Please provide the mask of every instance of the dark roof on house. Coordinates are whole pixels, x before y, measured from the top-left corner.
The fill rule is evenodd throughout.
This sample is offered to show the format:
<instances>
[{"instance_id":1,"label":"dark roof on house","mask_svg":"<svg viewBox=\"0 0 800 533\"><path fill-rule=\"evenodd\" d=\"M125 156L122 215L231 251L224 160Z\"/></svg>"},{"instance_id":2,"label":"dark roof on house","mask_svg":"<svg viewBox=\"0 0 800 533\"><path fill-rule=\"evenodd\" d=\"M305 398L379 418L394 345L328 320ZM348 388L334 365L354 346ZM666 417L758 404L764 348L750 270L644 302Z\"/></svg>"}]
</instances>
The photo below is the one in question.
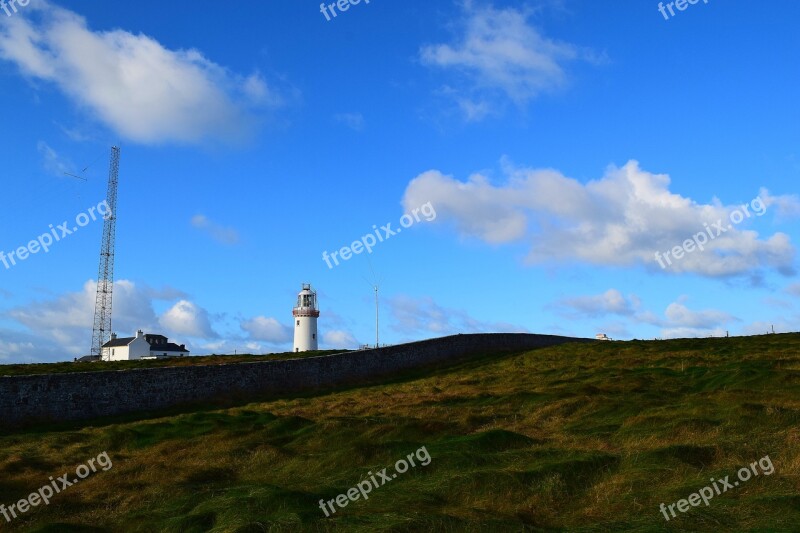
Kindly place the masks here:
<instances>
[{"instance_id":1,"label":"dark roof on house","mask_svg":"<svg viewBox=\"0 0 800 533\"><path fill-rule=\"evenodd\" d=\"M109 347L117 347L128 346L136 337L129 337L127 338L120 338L114 339L109 341L103 345L104 348Z\"/></svg>"},{"instance_id":2,"label":"dark roof on house","mask_svg":"<svg viewBox=\"0 0 800 533\"><path fill-rule=\"evenodd\" d=\"M151 352L178 352L189 353L188 350L174 343L165 343L167 344L155 345L151 345Z\"/></svg>"},{"instance_id":3,"label":"dark roof on house","mask_svg":"<svg viewBox=\"0 0 800 533\"><path fill-rule=\"evenodd\" d=\"M75 362L90 362L99 361L100 357L97 355L88 355L76 359Z\"/></svg>"},{"instance_id":4,"label":"dark roof on house","mask_svg":"<svg viewBox=\"0 0 800 533\"><path fill-rule=\"evenodd\" d=\"M148 343L152 351L159 352L177 352L190 353L185 348L174 343L167 342L168 338L162 335L146 334L144 338ZM111 340L104 344L102 348L110 348L127 346L137 338L135 337L128 337L126 338L119 338Z\"/></svg>"}]
</instances>

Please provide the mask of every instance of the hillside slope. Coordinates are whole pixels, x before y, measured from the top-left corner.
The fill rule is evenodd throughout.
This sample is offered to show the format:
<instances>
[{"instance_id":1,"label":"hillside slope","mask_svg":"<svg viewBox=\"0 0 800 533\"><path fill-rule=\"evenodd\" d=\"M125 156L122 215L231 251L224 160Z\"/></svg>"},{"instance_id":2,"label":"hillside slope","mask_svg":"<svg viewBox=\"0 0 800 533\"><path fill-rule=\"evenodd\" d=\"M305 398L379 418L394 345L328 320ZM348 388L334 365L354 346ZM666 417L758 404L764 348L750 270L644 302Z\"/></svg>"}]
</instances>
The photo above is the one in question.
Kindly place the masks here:
<instances>
[{"instance_id":1,"label":"hillside slope","mask_svg":"<svg viewBox=\"0 0 800 533\"><path fill-rule=\"evenodd\" d=\"M0 530L59 531L521 531L798 531L800 514L800 334L738 338L564 345L520 354L486 358L426 377L314 397L293 399L144 420L121 420L98 427L47 429L0 436L0 502L7 506L106 451L114 466L99 471L7 524L0 514ZM728 475L732 484L739 469L768 456L774 472L761 474L667 521L658 506L679 501ZM417 465L326 518L318 500L333 500L386 467L391 475L397 461L417 452ZM419 450L424 449L431 458L426 467Z\"/></svg>"}]
</instances>

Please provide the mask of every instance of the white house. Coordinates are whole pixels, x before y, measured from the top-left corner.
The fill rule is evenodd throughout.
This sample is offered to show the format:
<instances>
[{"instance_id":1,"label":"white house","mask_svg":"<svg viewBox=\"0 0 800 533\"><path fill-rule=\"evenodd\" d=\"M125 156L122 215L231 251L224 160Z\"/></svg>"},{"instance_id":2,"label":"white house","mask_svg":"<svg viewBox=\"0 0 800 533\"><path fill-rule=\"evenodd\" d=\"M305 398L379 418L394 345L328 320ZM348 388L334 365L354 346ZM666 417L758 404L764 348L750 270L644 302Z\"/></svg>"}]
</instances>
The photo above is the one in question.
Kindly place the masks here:
<instances>
[{"instance_id":1,"label":"white house","mask_svg":"<svg viewBox=\"0 0 800 533\"><path fill-rule=\"evenodd\" d=\"M135 337L123 338L118 338L113 333L111 340L102 346L102 361L114 361L131 360L186 356L190 353L183 345L179 345L169 342L167 337L160 335L146 334L140 329Z\"/></svg>"}]
</instances>

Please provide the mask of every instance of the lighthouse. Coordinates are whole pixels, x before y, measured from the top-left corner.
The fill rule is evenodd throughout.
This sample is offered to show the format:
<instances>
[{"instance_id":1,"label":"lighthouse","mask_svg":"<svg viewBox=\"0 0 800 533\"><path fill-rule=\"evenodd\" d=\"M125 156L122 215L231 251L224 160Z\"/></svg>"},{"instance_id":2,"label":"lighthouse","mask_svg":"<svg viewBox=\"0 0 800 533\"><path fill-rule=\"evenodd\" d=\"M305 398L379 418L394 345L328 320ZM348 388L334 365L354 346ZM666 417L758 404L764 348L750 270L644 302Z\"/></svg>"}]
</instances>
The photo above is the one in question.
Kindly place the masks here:
<instances>
[{"instance_id":1,"label":"lighthouse","mask_svg":"<svg viewBox=\"0 0 800 533\"><path fill-rule=\"evenodd\" d=\"M312 290L310 284L303 284L302 289L298 294L297 303L293 310L293 316L295 321L294 332L294 352L313 351L318 350L317 321L320 314L317 305L317 296L316 292Z\"/></svg>"}]
</instances>

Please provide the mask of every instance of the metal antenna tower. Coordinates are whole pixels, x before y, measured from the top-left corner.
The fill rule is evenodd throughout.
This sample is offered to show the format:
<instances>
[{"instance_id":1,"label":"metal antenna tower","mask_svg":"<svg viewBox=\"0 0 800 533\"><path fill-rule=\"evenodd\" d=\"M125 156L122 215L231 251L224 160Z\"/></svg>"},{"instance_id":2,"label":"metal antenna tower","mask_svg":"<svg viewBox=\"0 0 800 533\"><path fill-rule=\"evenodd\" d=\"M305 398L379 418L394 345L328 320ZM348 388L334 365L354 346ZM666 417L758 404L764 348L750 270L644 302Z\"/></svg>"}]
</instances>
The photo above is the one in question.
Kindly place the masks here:
<instances>
[{"instance_id":1,"label":"metal antenna tower","mask_svg":"<svg viewBox=\"0 0 800 533\"><path fill-rule=\"evenodd\" d=\"M107 213L104 219L103 234L100 255L93 332L91 350L91 355L96 355L102 359L102 346L109 340L111 333L112 303L115 241L116 212L120 151L120 147L114 146L111 150L111 155L107 195Z\"/></svg>"}]
</instances>

